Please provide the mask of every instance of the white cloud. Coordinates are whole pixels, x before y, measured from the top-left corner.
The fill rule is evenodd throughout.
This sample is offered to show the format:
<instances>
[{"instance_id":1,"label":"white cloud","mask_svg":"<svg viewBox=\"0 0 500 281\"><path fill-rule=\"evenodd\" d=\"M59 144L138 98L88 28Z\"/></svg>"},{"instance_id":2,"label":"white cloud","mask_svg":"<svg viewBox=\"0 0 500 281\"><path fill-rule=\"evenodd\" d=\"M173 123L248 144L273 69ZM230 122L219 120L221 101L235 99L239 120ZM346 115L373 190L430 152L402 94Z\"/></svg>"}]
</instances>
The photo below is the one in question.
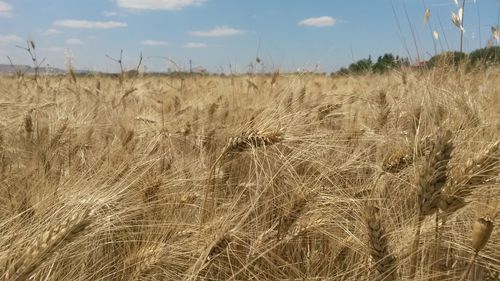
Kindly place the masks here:
<instances>
[{"instance_id":1,"label":"white cloud","mask_svg":"<svg viewBox=\"0 0 500 281\"><path fill-rule=\"evenodd\" d=\"M233 28L226 26L218 26L210 30L200 31L193 31L189 33L194 36L207 37L219 37L230 36L239 35L244 33L244 31Z\"/></svg>"},{"instance_id":2,"label":"white cloud","mask_svg":"<svg viewBox=\"0 0 500 281\"><path fill-rule=\"evenodd\" d=\"M72 28L93 29L111 29L116 28L127 27L127 24L122 22L108 21L102 22L104 21L98 21L76 20L60 20L54 22L54 25L60 27Z\"/></svg>"},{"instance_id":3,"label":"white cloud","mask_svg":"<svg viewBox=\"0 0 500 281\"><path fill-rule=\"evenodd\" d=\"M141 41L142 46L143 45L152 46L168 46L169 44L170 43L165 41L151 40L143 40L145 41Z\"/></svg>"},{"instance_id":4,"label":"white cloud","mask_svg":"<svg viewBox=\"0 0 500 281\"><path fill-rule=\"evenodd\" d=\"M16 35L12 35L12 34L10 35L0 35L0 45L2 45L12 43L20 43L24 41L25 40L21 37Z\"/></svg>"},{"instance_id":5,"label":"white cloud","mask_svg":"<svg viewBox=\"0 0 500 281\"><path fill-rule=\"evenodd\" d=\"M84 44L84 41L81 40L77 38L70 38L65 41L66 44L73 45L79 45Z\"/></svg>"},{"instance_id":6,"label":"white cloud","mask_svg":"<svg viewBox=\"0 0 500 281\"><path fill-rule=\"evenodd\" d=\"M65 48L61 47L57 47L58 46L54 47L51 47L43 48L44 51L50 52L61 53L65 51Z\"/></svg>"},{"instance_id":7,"label":"white cloud","mask_svg":"<svg viewBox=\"0 0 500 281\"><path fill-rule=\"evenodd\" d=\"M298 25L305 26L323 27L332 26L336 24L336 20L334 18L327 16L323 16L321 17L311 18L305 19L299 22Z\"/></svg>"},{"instance_id":8,"label":"white cloud","mask_svg":"<svg viewBox=\"0 0 500 281\"><path fill-rule=\"evenodd\" d=\"M13 9L12 6L4 1L0 1L0 16L11 16L11 13Z\"/></svg>"},{"instance_id":9,"label":"white cloud","mask_svg":"<svg viewBox=\"0 0 500 281\"><path fill-rule=\"evenodd\" d=\"M182 47L187 48L207 48L208 46L208 45L204 43L200 43L190 42L186 44Z\"/></svg>"},{"instance_id":10,"label":"white cloud","mask_svg":"<svg viewBox=\"0 0 500 281\"><path fill-rule=\"evenodd\" d=\"M52 29L49 29L43 33L44 35L48 36L55 35L63 33L61 30L50 28Z\"/></svg>"},{"instance_id":11,"label":"white cloud","mask_svg":"<svg viewBox=\"0 0 500 281\"><path fill-rule=\"evenodd\" d=\"M118 14L118 13L114 11L103 11L102 14L107 17L111 17L119 15Z\"/></svg>"},{"instance_id":12,"label":"white cloud","mask_svg":"<svg viewBox=\"0 0 500 281\"><path fill-rule=\"evenodd\" d=\"M118 6L123 8L143 10L179 10L188 6L199 5L207 0L115 0Z\"/></svg>"}]
</instances>

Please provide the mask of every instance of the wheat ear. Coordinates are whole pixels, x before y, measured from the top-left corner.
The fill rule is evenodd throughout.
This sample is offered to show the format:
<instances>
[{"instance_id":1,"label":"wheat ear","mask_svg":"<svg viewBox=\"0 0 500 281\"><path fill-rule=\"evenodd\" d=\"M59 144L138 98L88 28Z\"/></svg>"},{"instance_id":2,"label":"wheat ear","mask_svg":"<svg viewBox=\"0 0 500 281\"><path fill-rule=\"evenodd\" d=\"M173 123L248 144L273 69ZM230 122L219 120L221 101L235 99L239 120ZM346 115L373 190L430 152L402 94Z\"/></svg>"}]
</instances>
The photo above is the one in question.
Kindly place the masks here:
<instances>
[{"instance_id":1,"label":"wheat ear","mask_svg":"<svg viewBox=\"0 0 500 281\"><path fill-rule=\"evenodd\" d=\"M283 134L280 132L253 131L252 131L248 132L244 132L239 136L231 137L223 153L226 156L235 153L246 151L246 150L259 148L276 144L283 140Z\"/></svg>"},{"instance_id":2,"label":"wheat ear","mask_svg":"<svg viewBox=\"0 0 500 281\"><path fill-rule=\"evenodd\" d=\"M416 272L418 259L418 252L420 237L420 230L422 222L426 216L432 215L438 211L438 204L443 186L446 184L448 176L448 163L451 158L451 154L454 147L452 143L452 134L449 130L438 134L433 147L429 155L427 155L426 160L418 174L416 181L417 189L417 203L418 213L416 231L414 241L411 250L410 277L413 278Z\"/></svg>"},{"instance_id":3,"label":"wheat ear","mask_svg":"<svg viewBox=\"0 0 500 281\"><path fill-rule=\"evenodd\" d=\"M382 166L382 170L388 173L398 173L405 169L414 163L415 159L422 156L427 154L429 149L430 143L429 145L430 140L427 137L420 140L417 144L417 148L414 153L409 149L402 147L397 148L391 152L387 154L383 161Z\"/></svg>"},{"instance_id":4,"label":"wheat ear","mask_svg":"<svg viewBox=\"0 0 500 281\"><path fill-rule=\"evenodd\" d=\"M128 267L136 267L131 274L129 280L137 280L142 277L150 275L154 270L160 263L165 251L166 246L163 242L159 244L155 244L150 247L146 247L142 249L136 253L133 258L127 260L126 263Z\"/></svg>"},{"instance_id":5,"label":"wheat ear","mask_svg":"<svg viewBox=\"0 0 500 281\"><path fill-rule=\"evenodd\" d=\"M387 238L387 234L384 227L382 226L378 208L370 205L367 209L365 216L369 241L370 252L375 264L375 268L377 273L375 280L385 280L387 281L396 280L396 260L389 248Z\"/></svg>"},{"instance_id":6,"label":"wheat ear","mask_svg":"<svg viewBox=\"0 0 500 281\"><path fill-rule=\"evenodd\" d=\"M494 225L491 219L487 218L479 218L474 224L473 226L471 243L474 250L474 253L468 266L461 278L460 281L464 281L468 278L470 271L472 267L476 261L480 251L482 250L487 243L490 237L493 230Z\"/></svg>"},{"instance_id":7,"label":"wheat ear","mask_svg":"<svg viewBox=\"0 0 500 281\"><path fill-rule=\"evenodd\" d=\"M410 151L409 151L402 148L394 151L386 155L386 156L383 161L382 166L382 170L389 173L398 173L413 163L413 157Z\"/></svg>"},{"instance_id":8,"label":"wheat ear","mask_svg":"<svg viewBox=\"0 0 500 281\"><path fill-rule=\"evenodd\" d=\"M450 182L446 185L440 198L439 207L443 212L450 213L457 211L466 205L465 199L472 193L474 187L488 182L493 177L498 174L500 159L500 140L492 145L477 157L468 161L463 169L459 170L456 176L452 178Z\"/></svg>"},{"instance_id":9,"label":"wheat ear","mask_svg":"<svg viewBox=\"0 0 500 281\"><path fill-rule=\"evenodd\" d=\"M45 232L39 237L35 241L19 259L11 263L6 272L5 276L5 280L10 280L14 281L21 280L28 280L29 278L45 260L49 259L55 252L63 247L63 245L68 243L80 235L91 222L93 212L89 210L85 210L85 211L77 213L63 221L62 223L51 229Z\"/></svg>"},{"instance_id":10,"label":"wheat ear","mask_svg":"<svg viewBox=\"0 0 500 281\"><path fill-rule=\"evenodd\" d=\"M201 221L205 220L207 214L208 198L215 185L213 181L215 170L218 164L222 161L224 161L235 154L241 152L251 149L274 145L284 140L283 133L279 132L253 131L243 133L239 136L231 137L223 151L212 166L209 177L204 200L203 205L201 209L202 213L201 217Z\"/></svg>"},{"instance_id":11,"label":"wheat ear","mask_svg":"<svg viewBox=\"0 0 500 281\"><path fill-rule=\"evenodd\" d=\"M420 171L419 171L416 183L418 189L417 194L417 201L420 218L434 214L437 210L441 192L448 179L448 163L451 158L451 154L454 148L451 140L452 134L449 130L438 136L431 153L426 157L426 161Z\"/></svg>"}]
</instances>

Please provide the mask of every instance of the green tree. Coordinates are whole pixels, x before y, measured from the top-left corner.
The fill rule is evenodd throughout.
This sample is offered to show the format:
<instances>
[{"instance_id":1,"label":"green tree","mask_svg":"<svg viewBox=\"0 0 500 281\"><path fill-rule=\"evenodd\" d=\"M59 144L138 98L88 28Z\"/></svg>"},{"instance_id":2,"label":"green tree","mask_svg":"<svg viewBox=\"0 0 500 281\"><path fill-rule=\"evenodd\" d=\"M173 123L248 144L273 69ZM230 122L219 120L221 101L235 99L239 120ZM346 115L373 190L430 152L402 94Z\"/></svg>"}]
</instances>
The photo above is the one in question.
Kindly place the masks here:
<instances>
[{"instance_id":1,"label":"green tree","mask_svg":"<svg viewBox=\"0 0 500 281\"><path fill-rule=\"evenodd\" d=\"M362 73L371 71L373 63L370 55L368 59L362 59L354 63L350 64L348 68L349 72L354 73Z\"/></svg>"}]
</instances>

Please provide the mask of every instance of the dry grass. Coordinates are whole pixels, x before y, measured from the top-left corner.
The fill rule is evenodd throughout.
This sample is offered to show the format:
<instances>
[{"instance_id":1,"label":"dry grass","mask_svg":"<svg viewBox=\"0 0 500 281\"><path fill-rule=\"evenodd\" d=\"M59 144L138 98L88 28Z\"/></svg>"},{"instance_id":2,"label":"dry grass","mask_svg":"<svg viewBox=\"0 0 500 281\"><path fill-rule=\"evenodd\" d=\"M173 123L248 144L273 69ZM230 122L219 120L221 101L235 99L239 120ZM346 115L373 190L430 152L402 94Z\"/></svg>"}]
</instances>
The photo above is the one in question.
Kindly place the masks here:
<instances>
[{"instance_id":1,"label":"dry grass","mask_svg":"<svg viewBox=\"0 0 500 281\"><path fill-rule=\"evenodd\" d=\"M500 192L499 138L500 134L500 70L492 68L475 73L436 68L428 71L406 70L379 75L331 77L308 74L228 77L127 77L122 81L106 77L40 77L37 84L28 79L0 78L0 277L4 280L400 280L480 280L498 280L500 271L500 239L498 227L492 228L488 219L488 239L475 238L480 231L471 227L481 217L491 217L491 225L496 224Z\"/></svg>"}]
</instances>

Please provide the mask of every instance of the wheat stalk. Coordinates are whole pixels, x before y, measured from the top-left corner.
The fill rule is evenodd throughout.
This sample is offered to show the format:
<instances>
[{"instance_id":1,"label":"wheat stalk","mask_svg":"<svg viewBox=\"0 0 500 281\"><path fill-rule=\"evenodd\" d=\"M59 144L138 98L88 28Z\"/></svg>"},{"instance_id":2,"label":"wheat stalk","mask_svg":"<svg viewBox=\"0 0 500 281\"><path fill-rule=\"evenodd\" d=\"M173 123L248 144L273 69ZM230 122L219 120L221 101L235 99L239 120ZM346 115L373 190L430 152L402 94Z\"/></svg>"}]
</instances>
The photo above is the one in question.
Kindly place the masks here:
<instances>
[{"instance_id":1,"label":"wheat stalk","mask_svg":"<svg viewBox=\"0 0 500 281\"><path fill-rule=\"evenodd\" d=\"M390 111L390 109L389 104L387 100L387 96L385 91L380 91L377 100L377 104L379 108L379 111L377 117L377 129L380 130L386 125Z\"/></svg>"},{"instance_id":2,"label":"wheat stalk","mask_svg":"<svg viewBox=\"0 0 500 281\"><path fill-rule=\"evenodd\" d=\"M43 262L51 257L55 252L74 239L83 233L83 232L90 224L92 222L93 212L87 209L81 212L76 213L59 224L52 228L46 231L39 237L35 241L18 260L13 261L8 268L5 275L5 280L10 280L14 281L19 280L27 280L38 268Z\"/></svg>"}]
</instances>

